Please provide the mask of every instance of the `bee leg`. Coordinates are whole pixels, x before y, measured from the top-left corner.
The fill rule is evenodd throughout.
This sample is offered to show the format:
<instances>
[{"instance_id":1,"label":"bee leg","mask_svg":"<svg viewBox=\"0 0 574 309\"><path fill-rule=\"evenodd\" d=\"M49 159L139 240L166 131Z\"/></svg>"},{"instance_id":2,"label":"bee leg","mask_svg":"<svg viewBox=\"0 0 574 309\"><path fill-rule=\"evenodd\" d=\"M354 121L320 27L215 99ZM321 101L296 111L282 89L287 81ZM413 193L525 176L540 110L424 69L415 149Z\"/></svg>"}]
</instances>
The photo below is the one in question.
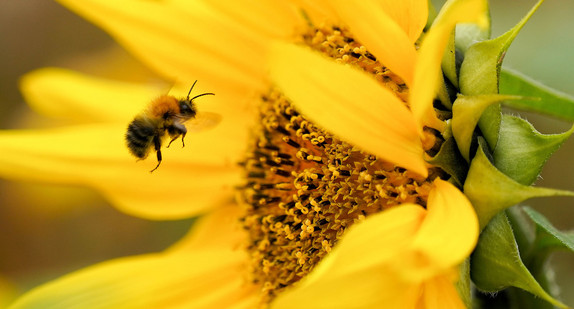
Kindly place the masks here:
<instances>
[{"instance_id":1,"label":"bee leg","mask_svg":"<svg viewBox=\"0 0 574 309\"><path fill-rule=\"evenodd\" d=\"M185 147L184 138L186 134L186 132L183 132L182 135L181 139L182 141L182 148Z\"/></svg>"},{"instance_id":2,"label":"bee leg","mask_svg":"<svg viewBox=\"0 0 574 309\"><path fill-rule=\"evenodd\" d=\"M167 147L169 147L173 141L174 141L180 136L182 136L182 147L185 147L184 140L185 135L186 135L187 131L186 127L183 124L176 122L172 125L168 129L169 136L173 138L169 142Z\"/></svg>"},{"instance_id":3,"label":"bee leg","mask_svg":"<svg viewBox=\"0 0 574 309\"><path fill-rule=\"evenodd\" d=\"M155 168L154 168L149 172L151 173L157 169L160 165L162 160L161 147L161 142L160 138L156 136L153 140L154 140L154 146L156 151L157 159L158 163Z\"/></svg>"},{"instance_id":4,"label":"bee leg","mask_svg":"<svg viewBox=\"0 0 574 309\"><path fill-rule=\"evenodd\" d=\"M181 134L178 134L174 136L170 141L166 147L167 148L169 148L172 142L176 140L179 136Z\"/></svg>"}]
</instances>

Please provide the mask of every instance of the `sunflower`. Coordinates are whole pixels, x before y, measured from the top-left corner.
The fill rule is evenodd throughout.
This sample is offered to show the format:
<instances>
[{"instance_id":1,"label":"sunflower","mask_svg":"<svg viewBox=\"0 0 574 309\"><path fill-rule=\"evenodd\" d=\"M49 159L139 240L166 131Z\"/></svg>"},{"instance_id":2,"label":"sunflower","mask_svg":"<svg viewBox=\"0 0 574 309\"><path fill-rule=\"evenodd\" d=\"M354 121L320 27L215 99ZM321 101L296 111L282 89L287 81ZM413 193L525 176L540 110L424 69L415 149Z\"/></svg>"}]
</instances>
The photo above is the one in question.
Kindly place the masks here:
<instances>
[{"instance_id":1,"label":"sunflower","mask_svg":"<svg viewBox=\"0 0 574 309\"><path fill-rule=\"evenodd\" d=\"M81 114L91 123L51 130L7 132L0 134L0 173L10 177L62 183L78 183L97 188L124 212L150 219L173 219L205 214L186 237L165 252L108 261L71 274L33 290L14 303L12 308L252 308L256 307L287 308L442 308L470 306L467 260L478 240L479 223L472 205L447 172L425 160L439 152L447 134L448 113L432 108L442 83L441 60L456 23L475 23L479 28L487 25L484 0L448 1L431 24L427 1L256 1L172 1L168 2L87 0L81 2L62 0L58 1L111 33L116 40L175 85L172 94L183 97L190 81L199 80L199 92L215 92L216 96L197 100L198 109L219 113L223 120L217 128L188 136L184 150L170 151L161 167L151 175L145 166L133 162L122 140L127 124L157 88L107 81L51 68L31 73L22 81L27 98L39 108L74 117ZM70 104L58 111L55 101Z\"/></svg>"}]
</instances>

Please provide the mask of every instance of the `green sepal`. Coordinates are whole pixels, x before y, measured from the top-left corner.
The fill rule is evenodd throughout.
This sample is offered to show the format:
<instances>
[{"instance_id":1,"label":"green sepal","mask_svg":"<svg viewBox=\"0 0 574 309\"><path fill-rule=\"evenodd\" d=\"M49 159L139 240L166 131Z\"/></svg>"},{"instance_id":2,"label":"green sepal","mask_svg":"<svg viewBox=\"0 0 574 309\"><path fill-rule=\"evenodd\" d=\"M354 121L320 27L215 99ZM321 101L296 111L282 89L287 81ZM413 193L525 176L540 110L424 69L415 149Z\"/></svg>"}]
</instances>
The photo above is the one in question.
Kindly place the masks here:
<instances>
[{"instance_id":1,"label":"green sepal","mask_svg":"<svg viewBox=\"0 0 574 309\"><path fill-rule=\"evenodd\" d=\"M456 88L458 88L458 84L457 63L456 59L455 36L455 29L451 33L447 46L445 49L441 64L442 70L444 74Z\"/></svg>"},{"instance_id":2,"label":"green sepal","mask_svg":"<svg viewBox=\"0 0 574 309\"><path fill-rule=\"evenodd\" d=\"M533 250L538 251L558 250L560 249L567 250L574 253L574 232L562 232L555 228L548 220L548 219L538 212L531 208L525 206L524 210L527 215L532 219L536 226L536 239Z\"/></svg>"},{"instance_id":3,"label":"green sepal","mask_svg":"<svg viewBox=\"0 0 574 309\"><path fill-rule=\"evenodd\" d=\"M532 275L521 260L517 244L511 227L505 213L503 212L495 216L482 232L477 245L471 257L471 278L479 290L487 292L497 292L508 287L517 287L533 294L551 303L555 306L562 308L568 307L555 299L544 290Z\"/></svg>"},{"instance_id":4,"label":"green sepal","mask_svg":"<svg viewBox=\"0 0 574 309\"><path fill-rule=\"evenodd\" d=\"M460 154L457 148L455 140L450 131L450 127L449 125L443 135L446 139L443 143L438 153L433 157L426 160L429 163L442 169L450 175L457 186L461 187L464 183L466 175L468 171L468 164Z\"/></svg>"},{"instance_id":5,"label":"green sepal","mask_svg":"<svg viewBox=\"0 0 574 309\"><path fill-rule=\"evenodd\" d=\"M439 87L437 91L436 97L442 104L448 110L452 110L452 103L450 99L451 97L449 91L453 87L451 86L447 86L448 81L443 78L443 81Z\"/></svg>"},{"instance_id":6,"label":"green sepal","mask_svg":"<svg viewBox=\"0 0 574 309\"><path fill-rule=\"evenodd\" d=\"M451 35L442 60L442 70L445 75L456 88L459 88L458 74L463 57L464 54L471 45L477 42L486 40L490 38L491 28L489 9L487 8L484 12L487 24L485 28L473 23L467 23L457 24ZM485 4L488 6L488 2Z\"/></svg>"},{"instance_id":7,"label":"green sepal","mask_svg":"<svg viewBox=\"0 0 574 309\"><path fill-rule=\"evenodd\" d=\"M466 258L459 266L459 276L458 280L455 285L458 293L461 299L467 308L471 308L472 300L472 294L470 272L470 258Z\"/></svg>"},{"instance_id":8,"label":"green sepal","mask_svg":"<svg viewBox=\"0 0 574 309\"><path fill-rule=\"evenodd\" d=\"M507 32L497 38L473 44L467 51L463 62L461 66L459 81L461 93L466 95L495 94L499 92L498 85L499 75L502 61L507 50L514 39L524 25L544 0L540 0L521 21ZM501 113L500 105L496 104L488 108L484 113L479 122L479 126L482 131L485 138L491 148L494 149L497 144Z\"/></svg>"},{"instance_id":9,"label":"green sepal","mask_svg":"<svg viewBox=\"0 0 574 309\"><path fill-rule=\"evenodd\" d=\"M528 207L524 207L522 213L534 222L535 230L535 236L530 248L526 251L528 254L524 259L526 265L533 275L546 290L558 292L559 288L554 280L554 276L551 269L548 264L548 257L553 251L560 250L565 250L570 252L574 252L574 232L562 232L555 228L543 215ZM515 226L513 222L513 227Z\"/></svg>"},{"instance_id":10,"label":"green sepal","mask_svg":"<svg viewBox=\"0 0 574 309\"><path fill-rule=\"evenodd\" d=\"M549 291L551 295L558 295L559 291L555 282L553 272L548 266L547 259L549 250L536 250L534 246L536 235L535 227L530 218L521 206L515 206L506 210L505 212L510 223L521 255L522 261L540 285L545 291ZM553 309L555 307L549 303L525 291L515 288L505 289L505 293L515 301L518 308L531 309Z\"/></svg>"},{"instance_id":11,"label":"green sepal","mask_svg":"<svg viewBox=\"0 0 574 309\"><path fill-rule=\"evenodd\" d=\"M432 0L428 0L428 15L427 22L425 26L425 30L429 30L437 16L437 11L434 5Z\"/></svg>"},{"instance_id":12,"label":"green sepal","mask_svg":"<svg viewBox=\"0 0 574 309\"><path fill-rule=\"evenodd\" d=\"M483 113L488 107L495 103L499 103L505 100L514 100L519 99L519 97L511 96L503 96L495 94L488 95L477 95L471 96L459 95L453 105L452 131L461 154L468 161L470 161L470 148L471 146L473 133L477 124Z\"/></svg>"},{"instance_id":13,"label":"green sepal","mask_svg":"<svg viewBox=\"0 0 574 309\"><path fill-rule=\"evenodd\" d=\"M523 259L528 259L528 253L531 252L535 239L535 230L531 220L525 213L522 206L517 205L509 208L506 210L506 214L509 221L513 230L514 235L520 252Z\"/></svg>"},{"instance_id":14,"label":"green sepal","mask_svg":"<svg viewBox=\"0 0 574 309\"><path fill-rule=\"evenodd\" d=\"M497 214L503 210L511 206L528 199L536 197L557 196L574 196L574 192L546 188L525 186L515 181L497 169L487 157L484 151L485 144L480 138L477 152L470 165L469 171L464 186L464 192L473 205L477 213L481 230L485 227L488 222Z\"/></svg>"},{"instance_id":15,"label":"green sepal","mask_svg":"<svg viewBox=\"0 0 574 309\"><path fill-rule=\"evenodd\" d=\"M568 138L574 131L574 126L568 131L561 134L551 134L547 135L539 133L528 121L511 115L503 115L498 144L493 154L495 166L505 174L519 183L526 185L532 184L537 178L546 162L549 158Z\"/></svg>"},{"instance_id":16,"label":"green sepal","mask_svg":"<svg viewBox=\"0 0 574 309\"><path fill-rule=\"evenodd\" d=\"M465 53L469 48L469 47L477 42L483 41L489 39L491 34L491 29L489 9L485 11L486 15L486 19L488 22L488 26L484 28L472 23L465 23L456 25L456 30L455 47L458 52Z\"/></svg>"},{"instance_id":17,"label":"green sepal","mask_svg":"<svg viewBox=\"0 0 574 309\"><path fill-rule=\"evenodd\" d=\"M503 57L513 40L525 24L544 0L540 0L528 13L523 19L507 32L494 39L478 42L470 46L467 51L460 71L460 87L461 93L468 95L489 94L498 93L498 79Z\"/></svg>"},{"instance_id":18,"label":"green sepal","mask_svg":"<svg viewBox=\"0 0 574 309\"><path fill-rule=\"evenodd\" d=\"M517 109L539 113L548 115L569 121L574 121L574 98L566 94L546 86L516 71L504 68L500 72L500 94L514 94L529 97L535 97L541 100L519 100L507 103L507 106Z\"/></svg>"},{"instance_id":19,"label":"green sepal","mask_svg":"<svg viewBox=\"0 0 574 309\"><path fill-rule=\"evenodd\" d=\"M481 131L483 136L492 150L495 148L497 144L500 127L501 118L502 114L500 102L487 107L479 120L478 125Z\"/></svg>"}]
</instances>

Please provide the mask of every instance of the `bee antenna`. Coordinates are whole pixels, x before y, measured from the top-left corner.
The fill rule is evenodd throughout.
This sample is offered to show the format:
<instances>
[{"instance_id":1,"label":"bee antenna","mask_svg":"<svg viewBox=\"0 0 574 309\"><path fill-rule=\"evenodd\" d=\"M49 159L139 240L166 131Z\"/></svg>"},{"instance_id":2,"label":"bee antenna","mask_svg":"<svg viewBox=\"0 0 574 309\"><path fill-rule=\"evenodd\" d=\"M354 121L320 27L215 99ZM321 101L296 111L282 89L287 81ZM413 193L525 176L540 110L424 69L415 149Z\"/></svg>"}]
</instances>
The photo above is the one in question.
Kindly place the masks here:
<instances>
[{"instance_id":1,"label":"bee antenna","mask_svg":"<svg viewBox=\"0 0 574 309\"><path fill-rule=\"evenodd\" d=\"M192 101L197 98L202 96L209 95L216 95L213 93L202 93L204 94L200 94L195 96L191 99L188 101Z\"/></svg>"},{"instance_id":2,"label":"bee antenna","mask_svg":"<svg viewBox=\"0 0 574 309\"><path fill-rule=\"evenodd\" d=\"M189 100L189 98L190 94L194 87L197 82L197 79L192 85L189 91L187 96L187 100Z\"/></svg>"}]
</instances>

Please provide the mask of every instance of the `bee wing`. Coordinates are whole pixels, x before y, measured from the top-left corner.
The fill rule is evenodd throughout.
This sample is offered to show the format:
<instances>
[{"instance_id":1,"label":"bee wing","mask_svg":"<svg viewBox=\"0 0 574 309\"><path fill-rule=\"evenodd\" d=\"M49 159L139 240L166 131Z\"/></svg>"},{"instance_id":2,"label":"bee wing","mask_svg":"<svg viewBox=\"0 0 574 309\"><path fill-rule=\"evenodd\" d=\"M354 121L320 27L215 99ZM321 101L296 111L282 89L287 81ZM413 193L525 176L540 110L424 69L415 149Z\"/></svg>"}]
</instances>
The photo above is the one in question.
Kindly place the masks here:
<instances>
[{"instance_id":1,"label":"bee wing","mask_svg":"<svg viewBox=\"0 0 574 309\"><path fill-rule=\"evenodd\" d=\"M207 112L198 112L195 118L191 119L190 121L186 123L186 127L189 132L197 132L207 130L212 128L216 126L222 119L221 115L215 113Z\"/></svg>"}]
</instances>

